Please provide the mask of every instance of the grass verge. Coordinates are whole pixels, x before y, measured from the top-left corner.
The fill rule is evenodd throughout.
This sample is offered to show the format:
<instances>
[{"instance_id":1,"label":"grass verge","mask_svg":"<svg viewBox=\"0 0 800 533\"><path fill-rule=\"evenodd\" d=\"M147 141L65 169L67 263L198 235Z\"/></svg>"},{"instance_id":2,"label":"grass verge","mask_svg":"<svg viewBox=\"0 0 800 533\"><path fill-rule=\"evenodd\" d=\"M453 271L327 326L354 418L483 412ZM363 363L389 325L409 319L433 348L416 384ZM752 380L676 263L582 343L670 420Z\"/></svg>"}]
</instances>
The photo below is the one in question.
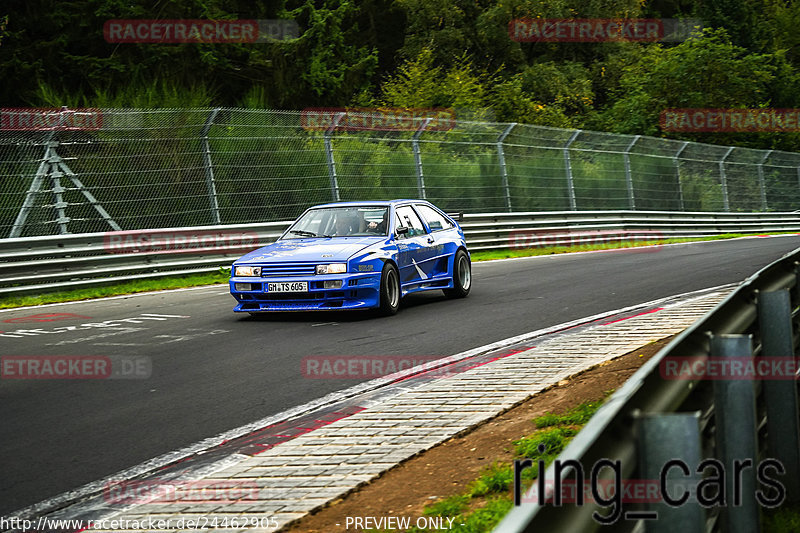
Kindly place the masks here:
<instances>
[{"instance_id":1,"label":"grass verge","mask_svg":"<svg viewBox=\"0 0 800 533\"><path fill-rule=\"evenodd\" d=\"M0 309L22 307L81 300L154 291L227 283L230 276L230 269L222 268L217 272L152 279L144 279L93 287L32 295L4 297L0 300Z\"/></svg>"},{"instance_id":2,"label":"grass verge","mask_svg":"<svg viewBox=\"0 0 800 533\"><path fill-rule=\"evenodd\" d=\"M31 295L4 297L0 299L0 309L22 307L82 300L162 290L227 283L229 277L230 269L221 268L219 272L152 279L147 279L118 283L110 283L106 285ZM471 254L472 261L478 261L590 251L630 248L677 243L731 239L748 235L730 233L703 238L669 239L654 241L614 242L586 245L532 248L517 250L476 251ZM774 233L770 235L782 234Z\"/></svg>"},{"instance_id":3,"label":"grass verge","mask_svg":"<svg viewBox=\"0 0 800 533\"><path fill-rule=\"evenodd\" d=\"M688 238L674 238L655 240L625 242L621 241L571 246L559 246L535 248L480 251L471 253L472 261L477 261L524 257L591 251L619 249L692 242L711 241L738 238L752 235L733 233L728 233L708 237ZM772 233L776 235L781 233Z\"/></svg>"},{"instance_id":4,"label":"grass verge","mask_svg":"<svg viewBox=\"0 0 800 533\"><path fill-rule=\"evenodd\" d=\"M468 485L464 492L432 503L425 507L423 514L428 517L441 517L446 524L450 518L459 533L479 533L491 531L513 507L513 463L494 462L483 470L480 476ZM523 470L522 475L524 492L538 475L537 464L542 459L547 466L554 460L603 403L604 399L613 391L608 391L604 398L583 403L561 414L548 413L533 420L533 424L538 429L533 433L514 442L514 457L520 459L529 458L533 460L534 466ZM413 527L407 531L413 533L427 533L432 530Z\"/></svg>"}]
</instances>

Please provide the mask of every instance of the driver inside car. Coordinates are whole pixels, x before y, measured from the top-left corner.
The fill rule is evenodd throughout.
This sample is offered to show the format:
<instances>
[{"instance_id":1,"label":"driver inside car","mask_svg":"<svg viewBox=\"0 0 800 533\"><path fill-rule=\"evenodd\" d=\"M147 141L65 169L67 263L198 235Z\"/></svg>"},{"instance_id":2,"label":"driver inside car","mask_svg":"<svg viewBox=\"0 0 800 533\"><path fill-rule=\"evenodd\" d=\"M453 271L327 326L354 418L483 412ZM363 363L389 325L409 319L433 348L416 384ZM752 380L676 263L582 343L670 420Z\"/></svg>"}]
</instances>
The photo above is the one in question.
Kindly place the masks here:
<instances>
[{"instance_id":1,"label":"driver inside car","mask_svg":"<svg viewBox=\"0 0 800 533\"><path fill-rule=\"evenodd\" d=\"M386 234L386 229L388 218L388 210L385 210L383 216L381 223L370 222L368 226L368 230L375 233L380 234Z\"/></svg>"},{"instance_id":2,"label":"driver inside car","mask_svg":"<svg viewBox=\"0 0 800 533\"><path fill-rule=\"evenodd\" d=\"M351 218L347 215L342 213L337 216L334 228L334 236L347 236L351 234L352 230L352 224Z\"/></svg>"}]
</instances>

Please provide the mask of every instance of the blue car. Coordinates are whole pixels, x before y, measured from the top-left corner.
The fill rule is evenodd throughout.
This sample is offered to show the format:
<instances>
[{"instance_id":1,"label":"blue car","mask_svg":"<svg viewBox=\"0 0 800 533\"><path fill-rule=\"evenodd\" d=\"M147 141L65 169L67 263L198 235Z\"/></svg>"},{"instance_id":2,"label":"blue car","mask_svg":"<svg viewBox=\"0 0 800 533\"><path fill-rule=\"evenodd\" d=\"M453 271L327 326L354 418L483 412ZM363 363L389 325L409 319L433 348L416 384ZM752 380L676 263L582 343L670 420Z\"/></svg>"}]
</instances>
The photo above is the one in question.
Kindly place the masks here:
<instances>
[{"instance_id":1,"label":"blue car","mask_svg":"<svg viewBox=\"0 0 800 533\"><path fill-rule=\"evenodd\" d=\"M264 312L375 309L384 315L396 314L402 296L419 291L442 290L447 297L462 298L469 294L471 286L471 263L463 232L455 220L428 202L420 200L396 200L390 201L332 203L313 207L304 212L275 242L245 255L233 263L229 290L238 303L233 311L255 314Z\"/></svg>"}]
</instances>

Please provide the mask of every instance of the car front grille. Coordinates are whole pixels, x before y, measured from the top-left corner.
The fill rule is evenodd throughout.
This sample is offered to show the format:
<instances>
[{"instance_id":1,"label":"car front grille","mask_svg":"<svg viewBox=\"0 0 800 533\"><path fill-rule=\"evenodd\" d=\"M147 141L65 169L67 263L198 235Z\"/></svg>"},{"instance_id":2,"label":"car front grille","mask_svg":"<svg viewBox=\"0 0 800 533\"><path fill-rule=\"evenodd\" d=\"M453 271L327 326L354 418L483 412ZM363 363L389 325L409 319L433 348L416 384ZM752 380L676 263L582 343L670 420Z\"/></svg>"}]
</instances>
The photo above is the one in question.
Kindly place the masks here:
<instances>
[{"instance_id":1,"label":"car front grille","mask_svg":"<svg viewBox=\"0 0 800 533\"><path fill-rule=\"evenodd\" d=\"M266 293L258 295L257 299L265 301L297 300L303 300L324 299L325 296L323 292L312 292L308 293Z\"/></svg>"},{"instance_id":2,"label":"car front grille","mask_svg":"<svg viewBox=\"0 0 800 533\"><path fill-rule=\"evenodd\" d=\"M316 264L302 263L281 263L279 264L262 266L262 277L302 276L314 275L316 270Z\"/></svg>"}]
</instances>

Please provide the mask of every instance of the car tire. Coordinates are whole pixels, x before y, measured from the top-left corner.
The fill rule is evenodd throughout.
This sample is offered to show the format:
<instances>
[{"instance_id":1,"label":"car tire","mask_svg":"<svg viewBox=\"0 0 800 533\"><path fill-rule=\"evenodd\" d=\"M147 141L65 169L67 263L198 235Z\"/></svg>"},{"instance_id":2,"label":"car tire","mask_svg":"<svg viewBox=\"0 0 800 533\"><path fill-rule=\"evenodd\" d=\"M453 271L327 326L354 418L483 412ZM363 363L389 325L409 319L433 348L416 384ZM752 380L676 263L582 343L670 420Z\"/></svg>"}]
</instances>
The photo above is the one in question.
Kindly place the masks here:
<instances>
[{"instance_id":1,"label":"car tire","mask_svg":"<svg viewBox=\"0 0 800 533\"><path fill-rule=\"evenodd\" d=\"M453 279L454 287L449 289L443 289L445 296L449 298L463 298L467 296L471 289L471 264L468 256L465 251L460 249L456 252L453 263Z\"/></svg>"},{"instance_id":2,"label":"car tire","mask_svg":"<svg viewBox=\"0 0 800 533\"><path fill-rule=\"evenodd\" d=\"M398 310L401 296L401 292L398 269L391 263L386 263L381 273L379 314L383 316L390 316L396 314Z\"/></svg>"}]
</instances>

